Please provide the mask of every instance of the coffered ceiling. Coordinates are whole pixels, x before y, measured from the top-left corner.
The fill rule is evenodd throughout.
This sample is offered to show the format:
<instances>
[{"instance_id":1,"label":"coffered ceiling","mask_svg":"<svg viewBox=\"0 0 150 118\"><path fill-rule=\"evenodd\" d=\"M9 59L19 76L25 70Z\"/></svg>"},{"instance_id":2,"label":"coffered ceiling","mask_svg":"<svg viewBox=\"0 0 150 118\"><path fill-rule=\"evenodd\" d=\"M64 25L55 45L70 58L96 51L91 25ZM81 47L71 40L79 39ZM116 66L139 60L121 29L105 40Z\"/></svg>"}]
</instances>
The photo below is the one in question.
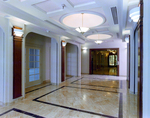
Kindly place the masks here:
<instances>
[{"instance_id":1,"label":"coffered ceiling","mask_svg":"<svg viewBox=\"0 0 150 118\"><path fill-rule=\"evenodd\" d=\"M77 41L80 43L84 43L84 41L90 41L86 36L92 35L95 34L107 34L111 36L111 37L106 40L111 41L117 39L121 39L121 34L122 30L126 28L127 17L128 3L132 1L135 5L134 1L136 0L127 1L129 0L7 0L7 2L4 2L4 0L0 0L0 14L6 14L2 16L9 16L9 18L15 18L20 19L26 22L27 25L31 24L38 25L44 29L57 34L57 35L69 37L70 39L74 40L78 39ZM75 20L69 21L69 19L73 18L68 15L77 14L79 15L84 12L92 15L93 20L90 20L88 14L85 18L85 23L89 25L91 21L98 22L98 21L102 21L103 22L99 24L101 25L96 25L93 27L91 27L89 31L83 35L77 32L75 29L80 23L76 23L80 21ZM19 13L25 14L23 15L27 17L24 17L19 15ZM9 7L6 9L1 8L5 6ZM71 24L75 26L72 27L68 26ZM126 8L125 10L124 12L124 8ZM64 25L67 24L68 22L68 25ZM81 17L78 18L81 19ZM100 17L97 16L102 16ZM82 40L81 42L79 41Z\"/></svg>"}]
</instances>

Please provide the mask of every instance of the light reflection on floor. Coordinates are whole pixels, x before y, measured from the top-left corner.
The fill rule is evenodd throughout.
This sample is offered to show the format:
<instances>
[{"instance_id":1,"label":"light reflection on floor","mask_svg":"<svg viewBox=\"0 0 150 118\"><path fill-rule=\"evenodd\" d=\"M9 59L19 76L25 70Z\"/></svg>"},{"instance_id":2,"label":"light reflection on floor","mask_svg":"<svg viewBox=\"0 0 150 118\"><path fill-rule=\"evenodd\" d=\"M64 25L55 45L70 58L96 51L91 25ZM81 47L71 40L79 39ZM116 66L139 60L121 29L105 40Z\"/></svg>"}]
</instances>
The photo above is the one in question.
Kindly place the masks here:
<instances>
[{"instance_id":1,"label":"light reflection on floor","mask_svg":"<svg viewBox=\"0 0 150 118\"><path fill-rule=\"evenodd\" d=\"M24 98L18 100L10 104L0 106L0 114L13 108L21 109L23 111L31 113L48 118L70 118L74 117L74 118L78 117L85 118L102 118L110 116L115 117L119 117L119 114L123 115L123 118L137 118L137 96L135 95L129 94L129 92L127 88L127 84L125 80L125 77L109 76L91 75L82 75L83 79L80 79L80 77L73 77L60 84L59 86L52 85L44 87L40 89L26 94ZM24 116L24 114L16 113L9 112L8 115L12 117L19 117ZM0 117L4 118L6 114L2 116L0 116ZM120 96L122 96L121 100ZM32 100L34 99L35 101Z\"/></svg>"},{"instance_id":2,"label":"light reflection on floor","mask_svg":"<svg viewBox=\"0 0 150 118\"><path fill-rule=\"evenodd\" d=\"M117 75L117 67L100 67L99 69L95 70L93 70L93 74L106 75Z\"/></svg>"}]
</instances>

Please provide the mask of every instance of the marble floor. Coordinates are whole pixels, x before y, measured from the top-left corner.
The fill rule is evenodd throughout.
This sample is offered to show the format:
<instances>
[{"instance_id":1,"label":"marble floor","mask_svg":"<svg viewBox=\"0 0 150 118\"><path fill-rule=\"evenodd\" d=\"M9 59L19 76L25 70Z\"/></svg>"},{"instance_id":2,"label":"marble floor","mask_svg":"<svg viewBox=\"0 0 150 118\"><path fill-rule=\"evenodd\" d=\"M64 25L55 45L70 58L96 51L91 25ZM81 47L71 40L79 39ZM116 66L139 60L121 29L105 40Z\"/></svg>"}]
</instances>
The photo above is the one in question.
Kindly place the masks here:
<instances>
[{"instance_id":1,"label":"marble floor","mask_svg":"<svg viewBox=\"0 0 150 118\"><path fill-rule=\"evenodd\" d=\"M93 69L93 74L102 75L117 75L118 71L117 73L117 67L100 67L98 68L94 70Z\"/></svg>"},{"instance_id":2,"label":"marble floor","mask_svg":"<svg viewBox=\"0 0 150 118\"><path fill-rule=\"evenodd\" d=\"M127 88L127 83L124 77L111 76L91 75L82 75L82 77L72 77L68 79L59 85L58 86L54 85L41 85L40 88L34 90L30 90L26 93L25 97L17 100L10 104L0 105L0 118L33 118L31 117L39 118L109 118L137 118L137 96L130 94Z\"/></svg>"}]
</instances>

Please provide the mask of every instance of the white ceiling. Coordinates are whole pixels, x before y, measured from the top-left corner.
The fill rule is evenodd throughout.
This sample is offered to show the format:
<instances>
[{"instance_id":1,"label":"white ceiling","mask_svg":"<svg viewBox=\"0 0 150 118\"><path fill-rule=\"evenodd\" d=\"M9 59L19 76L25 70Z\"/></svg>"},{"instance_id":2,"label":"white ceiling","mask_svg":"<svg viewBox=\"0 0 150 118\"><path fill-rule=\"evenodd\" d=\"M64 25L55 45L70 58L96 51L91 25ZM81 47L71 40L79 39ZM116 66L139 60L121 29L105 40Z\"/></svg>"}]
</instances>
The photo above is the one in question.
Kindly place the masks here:
<instances>
[{"instance_id":1,"label":"white ceiling","mask_svg":"<svg viewBox=\"0 0 150 118\"><path fill-rule=\"evenodd\" d=\"M30 23L37 25L39 24L44 29L48 30L57 34L61 36L61 35L66 36L72 39L78 38L82 40L88 41L89 40L85 37L88 35L100 33L103 34L108 34L112 35L112 38L108 39L111 41L117 39L119 39L119 34L122 35L122 31L127 28L126 27L126 26L130 27L130 24L127 16L128 14L128 6L137 4L137 0L9 0L7 3L2 0L0 1L0 16L9 16L10 19L16 17L16 18L28 23L27 25ZM104 23L96 27L90 28L90 31L89 31L83 35L74 30L76 29L72 28L71 28L65 25L61 22L62 17L67 16L67 14L82 13L83 11L88 13L93 12L97 14L101 14L104 17L105 21ZM114 24L113 17L112 18L111 8L116 6L117 10L119 23L118 24ZM13 13L13 11L6 10L1 8L2 7L1 5L6 6L13 9L15 13ZM24 17L19 15L20 12L24 14L25 18ZM79 25L74 21L73 20L74 26ZM98 21L98 18L95 17L93 20ZM66 18L63 22L64 22L68 21L67 17ZM35 19L36 17L37 21L35 23ZM49 27L49 26L53 26L54 27ZM99 20L103 20L101 19L99 18ZM56 30L59 29L59 31ZM40 23L37 22L42 22ZM18 14L14 14L18 13Z\"/></svg>"}]
</instances>

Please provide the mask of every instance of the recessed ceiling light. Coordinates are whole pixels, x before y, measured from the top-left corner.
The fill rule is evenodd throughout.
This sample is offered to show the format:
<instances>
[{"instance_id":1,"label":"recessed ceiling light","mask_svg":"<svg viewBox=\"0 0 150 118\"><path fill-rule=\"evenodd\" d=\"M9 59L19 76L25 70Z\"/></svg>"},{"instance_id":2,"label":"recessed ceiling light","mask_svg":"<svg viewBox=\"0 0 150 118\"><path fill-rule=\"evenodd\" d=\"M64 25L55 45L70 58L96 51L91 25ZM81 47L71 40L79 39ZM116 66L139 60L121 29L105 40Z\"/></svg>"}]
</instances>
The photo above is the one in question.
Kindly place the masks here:
<instances>
[{"instance_id":1,"label":"recessed ceiling light","mask_svg":"<svg viewBox=\"0 0 150 118\"><path fill-rule=\"evenodd\" d=\"M87 36L88 39L95 40L99 40L108 39L112 37L112 35L108 34L95 34Z\"/></svg>"}]
</instances>

